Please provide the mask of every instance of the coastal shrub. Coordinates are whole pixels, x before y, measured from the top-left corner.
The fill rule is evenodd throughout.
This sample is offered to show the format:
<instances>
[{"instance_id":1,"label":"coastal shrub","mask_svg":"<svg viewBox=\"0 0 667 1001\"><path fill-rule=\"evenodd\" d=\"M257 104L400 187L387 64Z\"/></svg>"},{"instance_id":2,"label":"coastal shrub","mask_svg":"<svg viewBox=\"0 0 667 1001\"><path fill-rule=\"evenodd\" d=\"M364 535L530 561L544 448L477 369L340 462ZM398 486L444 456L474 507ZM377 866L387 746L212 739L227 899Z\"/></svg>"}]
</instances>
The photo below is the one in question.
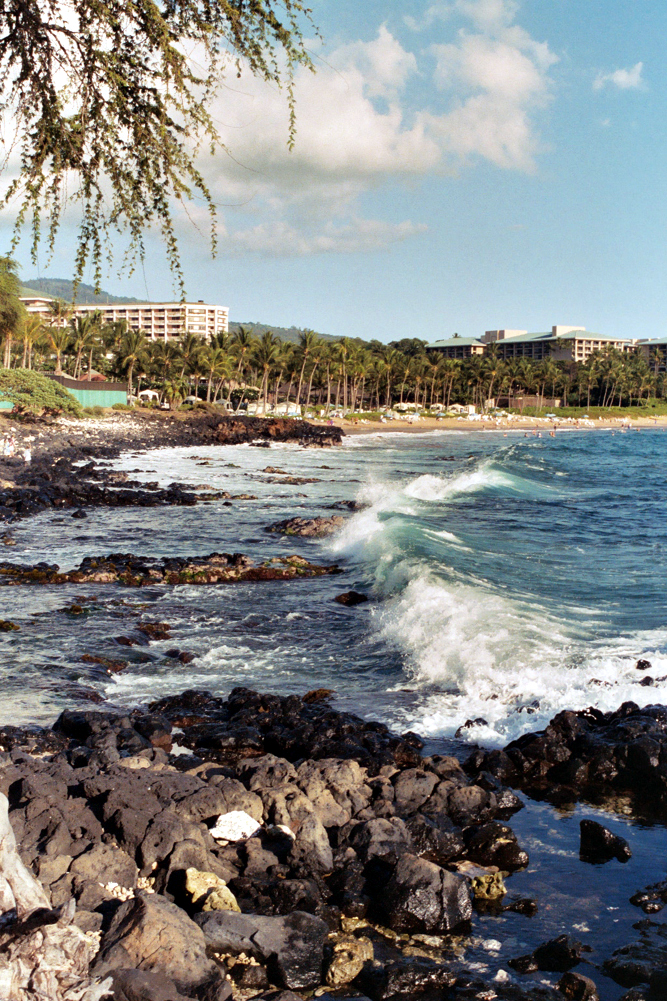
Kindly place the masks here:
<instances>
[{"instance_id":1,"label":"coastal shrub","mask_svg":"<svg viewBox=\"0 0 667 1001\"><path fill-rule=\"evenodd\" d=\"M132 408L126 404L118 402L112 405L111 409L117 411L127 411Z\"/></svg>"},{"instance_id":2,"label":"coastal shrub","mask_svg":"<svg viewBox=\"0 0 667 1001\"><path fill-rule=\"evenodd\" d=\"M70 393L56 382L43 375L27 369L8 369L0 368L0 401L12 402L15 413L47 414L56 415L63 413L78 417L82 417L83 411L81 405Z\"/></svg>"},{"instance_id":3,"label":"coastal shrub","mask_svg":"<svg viewBox=\"0 0 667 1001\"><path fill-rule=\"evenodd\" d=\"M97 418L105 416L105 408L101 406L97 405L87 406L83 408L83 414L88 417L93 417Z\"/></svg>"}]
</instances>

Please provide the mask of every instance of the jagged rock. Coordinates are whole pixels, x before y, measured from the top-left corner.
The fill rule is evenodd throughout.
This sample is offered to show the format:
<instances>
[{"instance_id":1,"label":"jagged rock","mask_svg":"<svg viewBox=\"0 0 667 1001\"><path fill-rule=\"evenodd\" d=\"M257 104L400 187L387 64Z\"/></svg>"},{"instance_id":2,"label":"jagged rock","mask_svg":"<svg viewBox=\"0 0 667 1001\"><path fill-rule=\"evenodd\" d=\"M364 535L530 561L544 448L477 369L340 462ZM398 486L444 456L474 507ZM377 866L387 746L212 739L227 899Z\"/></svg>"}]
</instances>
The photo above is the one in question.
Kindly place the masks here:
<instances>
[{"instance_id":1,"label":"jagged rock","mask_svg":"<svg viewBox=\"0 0 667 1001\"><path fill-rule=\"evenodd\" d=\"M630 899L630 903L641 908L647 914L660 912L664 908L667 903L667 879L658 883L653 884L640 891L637 891Z\"/></svg>"},{"instance_id":2,"label":"jagged rock","mask_svg":"<svg viewBox=\"0 0 667 1001\"><path fill-rule=\"evenodd\" d=\"M595 982L589 978L579 973L567 972L561 978L556 985L558 990L567 998L571 1001L600 1001L599 996Z\"/></svg>"},{"instance_id":3,"label":"jagged rock","mask_svg":"<svg viewBox=\"0 0 667 1001\"><path fill-rule=\"evenodd\" d=\"M471 897L466 881L462 876L449 872L426 860L406 853L402 855L386 888L382 905L383 914L390 927L402 932L446 933L469 921L472 915Z\"/></svg>"},{"instance_id":4,"label":"jagged rock","mask_svg":"<svg viewBox=\"0 0 667 1001\"><path fill-rule=\"evenodd\" d=\"M570 970L580 962L582 951L590 951L590 948L585 947L579 942L566 935L562 935L537 947L532 954L508 961L508 965L521 973L527 973L539 970L551 972L566 972Z\"/></svg>"},{"instance_id":5,"label":"jagged rock","mask_svg":"<svg viewBox=\"0 0 667 1001\"><path fill-rule=\"evenodd\" d=\"M242 952L254 956L266 965L272 980L285 987L296 990L305 990L319 985L322 979L324 955L324 946L329 930L325 922L312 915L297 911L285 917L271 917L243 914L226 911L197 915L196 919L203 932L207 944L213 951L236 953Z\"/></svg>"},{"instance_id":6,"label":"jagged rock","mask_svg":"<svg viewBox=\"0 0 667 1001\"><path fill-rule=\"evenodd\" d=\"M429 818L418 813L406 820L406 827L412 839L412 849L415 854L441 866L463 854L465 847L464 842L460 829L456 828L447 818L440 818L437 824Z\"/></svg>"},{"instance_id":7,"label":"jagged rock","mask_svg":"<svg viewBox=\"0 0 667 1001\"><path fill-rule=\"evenodd\" d=\"M593 707L579 712L566 711L559 713L543 731L525 734L513 741L502 751L474 751L466 763L466 771L473 776L488 772L502 782L523 788L535 795L557 802L571 802L583 796L593 802L603 802L616 790L629 791L646 810L653 812L667 796L667 773L661 764L667 751L667 707L657 705L641 708L629 701L614 712L603 713Z\"/></svg>"},{"instance_id":8,"label":"jagged rock","mask_svg":"<svg viewBox=\"0 0 667 1001\"><path fill-rule=\"evenodd\" d=\"M0 563L0 579L5 585L86 583L101 584L117 583L137 587L162 583L167 584L212 585L226 583L290 580L341 573L337 566L318 566L299 556L274 557L255 566L252 560L240 554L212 553L207 555L188 558L174 557L155 558L130 554L113 554L85 558L76 569L65 572L40 564L28 565ZM118 641L129 645L138 641L122 637Z\"/></svg>"},{"instance_id":9,"label":"jagged rock","mask_svg":"<svg viewBox=\"0 0 667 1001\"><path fill-rule=\"evenodd\" d=\"M318 818L313 815L308 815L302 821L298 827L294 844L291 853L293 859L303 860L311 870L329 873L333 870L333 854L326 830Z\"/></svg>"},{"instance_id":10,"label":"jagged rock","mask_svg":"<svg viewBox=\"0 0 667 1001\"><path fill-rule=\"evenodd\" d=\"M428 800L439 780L437 776L431 772L416 768L399 771L394 778L394 801L398 812L402 815L409 815L414 813Z\"/></svg>"},{"instance_id":11,"label":"jagged rock","mask_svg":"<svg viewBox=\"0 0 667 1001\"><path fill-rule=\"evenodd\" d=\"M136 969L148 972L157 972L171 978L181 992L198 997L203 1001L219 1001L223 984L219 969L207 956L205 939L200 928L182 910L159 895L139 891L135 898L120 905L102 939L99 953L93 968L98 976L105 976L117 969Z\"/></svg>"},{"instance_id":12,"label":"jagged rock","mask_svg":"<svg viewBox=\"0 0 667 1001\"><path fill-rule=\"evenodd\" d=\"M328 517L308 518L294 517L278 522L266 527L265 531L273 533L310 538L321 538L331 535L345 524L345 519L341 514Z\"/></svg>"},{"instance_id":13,"label":"jagged rock","mask_svg":"<svg viewBox=\"0 0 667 1001\"><path fill-rule=\"evenodd\" d=\"M354 607L368 601L368 595L352 590L335 596L333 600L342 605L349 607Z\"/></svg>"},{"instance_id":14,"label":"jagged rock","mask_svg":"<svg viewBox=\"0 0 667 1001\"><path fill-rule=\"evenodd\" d=\"M404 821L396 817L386 819L380 818L363 823L354 829L350 838L350 842L361 858L367 861L375 857L391 862L396 862L408 851L412 850L412 839Z\"/></svg>"},{"instance_id":15,"label":"jagged rock","mask_svg":"<svg viewBox=\"0 0 667 1001\"><path fill-rule=\"evenodd\" d=\"M444 965L427 958L410 957L392 961L385 964L378 963L368 964L356 981L372 1001L384 1001L389 998L415 999L425 994L437 997L447 996L444 992L456 983L456 975Z\"/></svg>"},{"instance_id":16,"label":"jagged rock","mask_svg":"<svg viewBox=\"0 0 667 1001\"><path fill-rule=\"evenodd\" d=\"M506 825L496 822L492 822L469 830L466 835L466 854L468 859L483 866L496 866L500 869L511 872L524 867L528 865L529 859L527 854L519 845L513 831Z\"/></svg>"},{"instance_id":17,"label":"jagged rock","mask_svg":"<svg viewBox=\"0 0 667 1001\"><path fill-rule=\"evenodd\" d=\"M188 997L180 992L172 980L159 972L149 972L132 969L120 969L114 971L111 975L113 991L113 1001L192 1001Z\"/></svg>"},{"instance_id":18,"label":"jagged rock","mask_svg":"<svg viewBox=\"0 0 667 1001\"><path fill-rule=\"evenodd\" d=\"M580 822L580 856L583 861L596 863L609 861L612 857L625 864L631 857L632 853L627 841L621 837L614 834L602 825L590 819L585 819Z\"/></svg>"}]
</instances>

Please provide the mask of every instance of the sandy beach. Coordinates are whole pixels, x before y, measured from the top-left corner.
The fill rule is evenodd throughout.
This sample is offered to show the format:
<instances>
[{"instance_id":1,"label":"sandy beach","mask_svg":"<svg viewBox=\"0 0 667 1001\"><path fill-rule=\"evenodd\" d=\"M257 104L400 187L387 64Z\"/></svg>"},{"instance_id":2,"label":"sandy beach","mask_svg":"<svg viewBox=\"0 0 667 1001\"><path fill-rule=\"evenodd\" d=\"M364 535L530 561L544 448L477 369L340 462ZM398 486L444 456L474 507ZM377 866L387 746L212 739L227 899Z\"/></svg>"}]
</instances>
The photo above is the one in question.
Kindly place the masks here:
<instances>
[{"instance_id":1,"label":"sandy beach","mask_svg":"<svg viewBox=\"0 0 667 1001\"><path fill-rule=\"evenodd\" d=\"M517 416L511 419L503 418L488 420L471 420L454 417L444 418L421 418L415 421L397 419L384 422L374 421L363 423L338 418L333 421L334 426L339 427L348 435L363 435L394 432L418 434L431 431L456 431L465 432L476 431L499 432L516 431L531 432L605 430L619 430L624 426L631 429L662 427L667 429L667 417L647 418L649 417L578 420L536 418L532 417L521 418ZM326 425L327 421L313 420L309 422L316 425Z\"/></svg>"}]
</instances>

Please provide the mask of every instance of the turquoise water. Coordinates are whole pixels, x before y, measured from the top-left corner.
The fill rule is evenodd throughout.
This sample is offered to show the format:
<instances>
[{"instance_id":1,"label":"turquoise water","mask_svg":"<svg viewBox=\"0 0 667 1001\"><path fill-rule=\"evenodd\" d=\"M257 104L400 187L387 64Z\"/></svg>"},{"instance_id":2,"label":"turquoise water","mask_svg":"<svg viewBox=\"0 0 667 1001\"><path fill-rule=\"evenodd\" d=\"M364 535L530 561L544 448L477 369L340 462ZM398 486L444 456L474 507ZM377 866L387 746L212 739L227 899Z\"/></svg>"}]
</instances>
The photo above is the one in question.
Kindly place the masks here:
<instances>
[{"instance_id":1,"label":"turquoise water","mask_svg":"<svg viewBox=\"0 0 667 1001\"><path fill-rule=\"evenodd\" d=\"M484 433L395 434L348 438L342 449L302 451L292 447L169 449L125 456L114 464L139 479L195 483L258 497L226 506L220 500L192 508L90 510L86 522L51 512L17 525L7 557L22 563L45 559L69 568L88 555L114 551L183 556L219 550L247 552L258 558L296 552L315 561L338 561L346 572L340 577L290 583L214 588L182 587L121 594L125 601L149 601L147 615L171 622L174 637L142 652L147 660L110 679L78 661L82 653L126 655L111 639L132 626L132 610L116 604L118 588L4 588L2 617L19 621L21 632L1 635L3 708L9 719L50 719L76 695L76 685L90 686L120 704L195 685L223 693L238 683L290 692L325 685L339 691L340 703L434 737L451 737L468 718L487 721L468 730L466 739L494 745L540 725L560 709L594 705L610 710L629 698L641 704L667 700L667 626L664 582L667 560L667 435L660 430L635 432L561 432L556 438ZM349 516L342 531L328 540L307 540L266 534L264 526L291 515L332 514L332 504L354 498L368 506ZM334 595L351 587L366 590L370 603L348 610L331 601ZM75 596L98 599L85 619L75 621L61 612ZM176 666L162 655L175 644L198 655L193 664ZM269 465L319 482L289 485L262 471ZM637 658L650 659L655 686L641 687Z\"/></svg>"}]
</instances>

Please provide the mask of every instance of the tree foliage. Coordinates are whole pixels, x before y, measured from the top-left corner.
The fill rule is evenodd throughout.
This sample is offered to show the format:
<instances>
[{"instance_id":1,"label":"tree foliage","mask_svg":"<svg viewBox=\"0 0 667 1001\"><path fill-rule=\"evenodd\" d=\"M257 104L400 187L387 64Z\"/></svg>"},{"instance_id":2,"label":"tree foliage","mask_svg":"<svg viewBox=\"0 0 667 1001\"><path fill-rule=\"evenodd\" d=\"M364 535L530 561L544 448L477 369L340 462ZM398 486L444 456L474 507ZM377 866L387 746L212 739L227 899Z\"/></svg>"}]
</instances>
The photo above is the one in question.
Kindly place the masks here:
<instances>
[{"instance_id":1,"label":"tree foliage","mask_svg":"<svg viewBox=\"0 0 667 1001\"><path fill-rule=\"evenodd\" d=\"M300 64L312 68L301 32L311 23L309 9L299 0L166 0L159 4L146 0L0 0L0 90L4 107L14 116L17 132L13 145L20 150L20 175L7 187L5 205L19 204L15 241L26 223L31 225L33 259L40 243L42 217L46 217L46 240L51 251L68 197L80 203L81 218L76 255L75 289L87 263L93 263L96 287L100 284L102 264L112 232L124 232L129 238L129 261L143 257L145 228L156 225L163 237L170 265L183 293L183 281L171 203L200 196L210 213L212 246L215 250L215 205L195 159L202 146L218 147L218 135L208 107L229 69L239 74L243 66L262 79L286 87L290 118L288 144L293 144L295 132L293 73Z\"/></svg>"},{"instance_id":2,"label":"tree foliage","mask_svg":"<svg viewBox=\"0 0 667 1001\"><path fill-rule=\"evenodd\" d=\"M18 413L49 414L55 415L65 413L80 417L82 413L81 405L70 393L56 382L43 375L24 369L0 369L0 400L11 402Z\"/></svg>"}]
</instances>

